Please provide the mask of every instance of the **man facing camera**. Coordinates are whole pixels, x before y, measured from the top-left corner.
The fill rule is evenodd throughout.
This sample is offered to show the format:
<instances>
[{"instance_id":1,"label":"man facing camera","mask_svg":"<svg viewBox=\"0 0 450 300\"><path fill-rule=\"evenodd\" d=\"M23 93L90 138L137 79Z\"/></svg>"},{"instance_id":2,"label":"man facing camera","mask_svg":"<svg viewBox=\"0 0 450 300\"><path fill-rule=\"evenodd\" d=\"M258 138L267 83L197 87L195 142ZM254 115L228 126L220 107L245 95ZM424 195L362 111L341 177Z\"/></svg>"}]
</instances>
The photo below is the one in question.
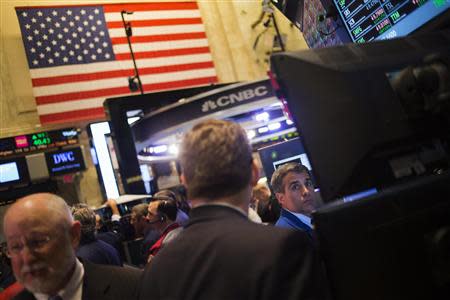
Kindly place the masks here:
<instances>
[{"instance_id":1,"label":"man facing camera","mask_svg":"<svg viewBox=\"0 0 450 300\"><path fill-rule=\"evenodd\" d=\"M303 299L324 299L326 294L321 270L308 237L305 233L266 226L250 222L246 217L253 187L259 178L258 169L252 158L252 150L248 142L246 132L239 125L227 121L209 120L196 125L184 136L179 157L182 170L182 180L186 186L188 195L193 207L190 213L190 219L182 233L174 240L161 250L145 270L140 291L140 299Z\"/></svg>"},{"instance_id":2,"label":"man facing camera","mask_svg":"<svg viewBox=\"0 0 450 300\"><path fill-rule=\"evenodd\" d=\"M13 299L132 299L141 271L110 266L97 265L87 262L82 263L75 257L75 249L80 241L81 227L79 222L73 220L69 208L63 199L53 194L39 193L19 199L9 208L4 217L4 232L7 242L7 249L16 279L26 288Z\"/></svg>"},{"instance_id":3,"label":"man facing camera","mask_svg":"<svg viewBox=\"0 0 450 300\"><path fill-rule=\"evenodd\" d=\"M282 207L279 219L274 226L298 229L307 232L310 236L312 231L311 218L311 214L318 206L318 201L315 194L312 180L310 175L310 171L304 166L298 163L288 163L281 166L272 174L271 185L274 191L276 197Z\"/></svg>"}]
</instances>

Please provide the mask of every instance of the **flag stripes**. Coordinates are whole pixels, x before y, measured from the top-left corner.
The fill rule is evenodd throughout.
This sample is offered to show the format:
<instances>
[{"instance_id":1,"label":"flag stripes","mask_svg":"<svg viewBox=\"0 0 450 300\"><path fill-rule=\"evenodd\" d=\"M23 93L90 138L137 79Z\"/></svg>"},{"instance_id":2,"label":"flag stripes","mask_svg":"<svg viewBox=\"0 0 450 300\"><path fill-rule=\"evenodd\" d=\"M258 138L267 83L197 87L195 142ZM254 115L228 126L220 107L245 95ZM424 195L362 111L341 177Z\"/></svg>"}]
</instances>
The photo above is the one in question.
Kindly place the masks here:
<instances>
[{"instance_id":1,"label":"flag stripes","mask_svg":"<svg viewBox=\"0 0 450 300\"><path fill-rule=\"evenodd\" d=\"M104 114L102 104L106 98L131 95L128 85L128 77L132 77L135 73L127 40L121 17L121 10L134 12L123 16L131 24L133 34L131 41L143 88L146 93L168 89L172 89L216 83L217 79L204 28L196 2L163 2L159 3L140 3L101 5L114 55L114 60L75 64L30 68L30 72L39 115L43 124L102 118ZM96 55L93 41L86 39L79 42L85 51ZM79 6L59 7L52 17L59 16L70 10ZM85 27L75 25L74 29L82 33ZM16 9L21 22L19 14L25 12L26 8ZM27 38L22 28L22 39ZM98 55L102 54L101 49L97 49ZM90 6L85 5L87 14Z\"/></svg>"}]
</instances>

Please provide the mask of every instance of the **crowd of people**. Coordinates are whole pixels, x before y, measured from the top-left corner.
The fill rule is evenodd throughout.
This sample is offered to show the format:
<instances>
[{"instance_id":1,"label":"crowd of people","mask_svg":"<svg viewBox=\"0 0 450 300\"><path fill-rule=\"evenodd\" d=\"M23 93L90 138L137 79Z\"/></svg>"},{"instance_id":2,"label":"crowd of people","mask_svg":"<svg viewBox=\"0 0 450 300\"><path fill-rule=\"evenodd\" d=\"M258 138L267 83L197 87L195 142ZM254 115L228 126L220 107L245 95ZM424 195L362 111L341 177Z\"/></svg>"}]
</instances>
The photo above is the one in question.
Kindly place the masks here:
<instances>
[{"instance_id":1,"label":"crowd of people","mask_svg":"<svg viewBox=\"0 0 450 300\"><path fill-rule=\"evenodd\" d=\"M4 215L3 230L7 243L6 250L16 281L1 297L19 299L261 299L329 299L328 286L320 258L315 247L311 213L319 205L308 169L298 163L288 163L275 170L270 182L274 197L265 183L258 183L259 174L245 130L236 123L220 120L207 120L196 125L184 136L179 157L182 170L181 180L186 189L189 206L179 200L176 193L167 189L153 195L151 203L138 204L132 208L129 220L134 230L134 236L140 240L141 265L133 266L124 262L123 236L117 204L111 199L107 204L111 207L113 228L106 231L101 229L100 218L86 204L78 204L70 208L60 196L45 193L33 194L17 200Z\"/></svg>"}]
</instances>

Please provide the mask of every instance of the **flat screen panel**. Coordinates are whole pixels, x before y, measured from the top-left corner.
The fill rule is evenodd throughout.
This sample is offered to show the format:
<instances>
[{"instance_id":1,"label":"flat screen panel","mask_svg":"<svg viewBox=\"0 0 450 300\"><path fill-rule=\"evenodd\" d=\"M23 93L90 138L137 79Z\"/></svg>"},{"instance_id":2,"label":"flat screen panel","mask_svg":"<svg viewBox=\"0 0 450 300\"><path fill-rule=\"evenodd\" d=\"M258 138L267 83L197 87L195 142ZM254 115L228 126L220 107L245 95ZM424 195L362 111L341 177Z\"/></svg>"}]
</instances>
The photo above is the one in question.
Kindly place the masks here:
<instances>
[{"instance_id":1,"label":"flat screen panel","mask_svg":"<svg viewBox=\"0 0 450 300\"><path fill-rule=\"evenodd\" d=\"M24 157L19 157L11 159L0 160L0 187L8 187L20 184L24 184L29 182L29 177L26 163Z\"/></svg>"},{"instance_id":2,"label":"flat screen panel","mask_svg":"<svg viewBox=\"0 0 450 300\"><path fill-rule=\"evenodd\" d=\"M358 43L404 36L416 30L450 8L450 2L445 0L333 0L336 7L350 36L353 41Z\"/></svg>"},{"instance_id":3,"label":"flat screen panel","mask_svg":"<svg viewBox=\"0 0 450 300\"><path fill-rule=\"evenodd\" d=\"M8 162L10 163L5 163L0 165L0 183L5 183L18 180L20 179L18 168L16 162Z\"/></svg>"},{"instance_id":4,"label":"flat screen panel","mask_svg":"<svg viewBox=\"0 0 450 300\"><path fill-rule=\"evenodd\" d=\"M48 170L51 176L56 176L81 171L85 169L85 165L83 153L81 147L71 149L53 152L49 152L45 154Z\"/></svg>"}]
</instances>

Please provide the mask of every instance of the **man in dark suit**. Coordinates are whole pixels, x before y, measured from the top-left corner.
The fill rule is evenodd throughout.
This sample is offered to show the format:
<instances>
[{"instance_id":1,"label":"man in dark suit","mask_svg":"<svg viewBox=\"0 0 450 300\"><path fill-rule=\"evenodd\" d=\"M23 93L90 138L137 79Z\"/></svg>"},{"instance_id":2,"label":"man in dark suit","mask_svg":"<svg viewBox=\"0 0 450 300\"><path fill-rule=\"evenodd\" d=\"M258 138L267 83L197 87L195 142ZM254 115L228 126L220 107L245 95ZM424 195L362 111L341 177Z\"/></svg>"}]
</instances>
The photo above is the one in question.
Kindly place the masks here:
<instances>
[{"instance_id":1,"label":"man in dark suit","mask_svg":"<svg viewBox=\"0 0 450 300\"><path fill-rule=\"evenodd\" d=\"M79 244L76 250L76 256L84 260L97 264L101 264L123 266L118 251L113 246L97 238L96 229L96 219L94 211L85 204L77 204L72 207L72 212L73 218L81 223L81 235Z\"/></svg>"},{"instance_id":2,"label":"man in dark suit","mask_svg":"<svg viewBox=\"0 0 450 300\"><path fill-rule=\"evenodd\" d=\"M88 262L80 262L75 255L75 249L79 243L81 224L77 221L73 221L70 211L64 200L56 195L43 193L28 196L18 200L9 208L4 217L4 232L7 242L7 249L16 278L25 288L15 299L61 299L133 299L141 271L119 267L95 265Z\"/></svg>"},{"instance_id":3,"label":"man in dark suit","mask_svg":"<svg viewBox=\"0 0 450 300\"><path fill-rule=\"evenodd\" d=\"M196 125L185 135L179 156L183 173L182 180L187 187L188 197L192 202L193 208L190 213L190 219L183 232L171 243L161 250L151 263L147 265L140 290L140 299L285 299L326 299L326 287L322 286L323 278L314 250L307 235L301 232L266 226L248 221L247 214L252 188L259 178L258 169L252 158L252 150L247 139L246 132L239 125L227 121L209 120Z\"/></svg>"},{"instance_id":4,"label":"man in dark suit","mask_svg":"<svg viewBox=\"0 0 450 300\"><path fill-rule=\"evenodd\" d=\"M310 172L305 166L296 162L291 162L280 166L273 174L271 180L271 185L276 197L282 208L279 218L274 226L297 229L304 231L311 236L312 232L311 214L318 206L319 202L315 194Z\"/></svg>"}]
</instances>

